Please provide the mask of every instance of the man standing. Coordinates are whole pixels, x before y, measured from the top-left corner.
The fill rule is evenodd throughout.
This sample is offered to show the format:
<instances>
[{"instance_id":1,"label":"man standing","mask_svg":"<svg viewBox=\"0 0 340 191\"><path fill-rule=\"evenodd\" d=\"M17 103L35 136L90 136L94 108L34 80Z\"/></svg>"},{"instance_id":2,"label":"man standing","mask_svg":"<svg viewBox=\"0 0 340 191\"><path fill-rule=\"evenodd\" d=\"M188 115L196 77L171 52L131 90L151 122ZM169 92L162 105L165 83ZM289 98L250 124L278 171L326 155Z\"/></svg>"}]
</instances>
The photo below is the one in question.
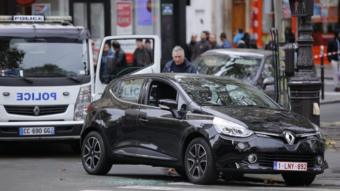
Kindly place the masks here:
<instances>
[{"instance_id":1,"label":"man standing","mask_svg":"<svg viewBox=\"0 0 340 191\"><path fill-rule=\"evenodd\" d=\"M237 34L234 36L233 41L234 44L238 44L241 39L242 41L242 39L244 35L243 29L241 28L239 28Z\"/></svg>"},{"instance_id":2,"label":"man standing","mask_svg":"<svg viewBox=\"0 0 340 191\"><path fill-rule=\"evenodd\" d=\"M120 68L121 69L126 66L125 52L121 49L120 43L116 41L115 40L112 44L112 46L114 50L114 56L113 63L115 66Z\"/></svg>"},{"instance_id":3,"label":"man standing","mask_svg":"<svg viewBox=\"0 0 340 191\"><path fill-rule=\"evenodd\" d=\"M227 38L227 36L225 32L222 32L220 35L220 39L222 43L221 48L225 48L224 49L228 48L232 48L232 44L231 43Z\"/></svg>"},{"instance_id":4,"label":"man standing","mask_svg":"<svg viewBox=\"0 0 340 191\"><path fill-rule=\"evenodd\" d=\"M199 42L198 43L198 53L199 55L205 52L206 51L211 49L211 46L208 40L207 31L203 31L205 32L202 32L200 38L201 38Z\"/></svg>"},{"instance_id":5,"label":"man standing","mask_svg":"<svg viewBox=\"0 0 340 191\"><path fill-rule=\"evenodd\" d=\"M102 56L100 70L100 78L102 82L106 83L110 82L112 78L113 64L114 54L112 50L111 49L111 43L108 41L106 41L104 45Z\"/></svg>"},{"instance_id":6,"label":"man standing","mask_svg":"<svg viewBox=\"0 0 340 191\"><path fill-rule=\"evenodd\" d=\"M337 29L334 35L334 39L328 43L328 51L327 49L328 55L328 59L332 66L334 83L335 83L335 90L336 92L340 92L340 84L339 79L340 75L339 70L340 70L339 66L340 56L340 31L338 30Z\"/></svg>"},{"instance_id":7,"label":"man standing","mask_svg":"<svg viewBox=\"0 0 340 191\"><path fill-rule=\"evenodd\" d=\"M136 43L137 48L135 50L133 54L134 58L134 66L143 67L150 65L152 63L152 59L149 51L144 47L143 41L142 39L138 39L137 38Z\"/></svg>"},{"instance_id":8,"label":"man standing","mask_svg":"<svg viewBox=\"0 0 340 191\"><path fill-rule=\"evenodd\" d=\"M195 67L185 58L184 50L183 48L179 46L175 46L173 49L172 53L172 57L173 59L166 63L165 68L164 66L163 72L168 73L172 72L177 73L197 73L197 71Z\"/></svg>"}]
</instances>

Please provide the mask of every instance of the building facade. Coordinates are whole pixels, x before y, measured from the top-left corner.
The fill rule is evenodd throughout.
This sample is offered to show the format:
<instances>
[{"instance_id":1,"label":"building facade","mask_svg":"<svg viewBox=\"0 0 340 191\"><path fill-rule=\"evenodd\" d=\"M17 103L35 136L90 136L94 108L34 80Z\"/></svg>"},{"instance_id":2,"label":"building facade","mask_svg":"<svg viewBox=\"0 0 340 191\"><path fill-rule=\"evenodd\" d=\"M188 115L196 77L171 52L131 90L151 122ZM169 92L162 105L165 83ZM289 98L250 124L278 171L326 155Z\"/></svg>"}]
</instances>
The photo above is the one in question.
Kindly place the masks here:
<instances>
[{"instance_id":1,"label":"building facade","mask_svg":"<svg viewBox=\"0 0 340 191\"><path fill-rule=\"evenodd\" d=\"M64 16L68 15L72 17L74 24L84 26L89 29L92 38L95 42L98 49L100 43L104 36L115 35L146 34L151 34L160 36L162 40L162 53L164 61L171 58L170 51L174 45L185 45L185 6L191 2L188 0L184 1L162 0L4 0L0 2L0 15L43 15Z\"/></svg>"}]
</instances>

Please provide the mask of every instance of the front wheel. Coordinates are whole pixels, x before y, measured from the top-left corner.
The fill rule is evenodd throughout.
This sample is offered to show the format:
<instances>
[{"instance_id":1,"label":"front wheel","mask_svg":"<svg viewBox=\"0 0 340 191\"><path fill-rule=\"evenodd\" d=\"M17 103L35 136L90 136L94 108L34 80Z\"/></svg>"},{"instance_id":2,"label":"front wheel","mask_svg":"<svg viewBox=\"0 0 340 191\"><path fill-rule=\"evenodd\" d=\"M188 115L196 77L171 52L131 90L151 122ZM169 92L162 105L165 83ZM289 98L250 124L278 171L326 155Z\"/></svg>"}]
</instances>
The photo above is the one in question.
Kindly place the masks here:
<instances>
[{"instance_id":1,"label":"front wheel","mask_svg":"<svg viewBox=\"0 0 340 191\"><path fill-rule=\"evenodd\" d=\"M291 186L307 186L311 184L314 180L316 176L315 174L303 173L283 173L282 176L285 181L286 185Z\"/></svg>"},{"instance_id":2,"label":"front wheel","mask_svg":"<svg viewBox=\"0 0 340 191\"><path fill-rule=\"evenodd\" d=\"M108 156L107 149L105 146L102 136L97 132L91 131L85 138L82 144L81 151L81 158L83 166L86 172L90 174L99 175L103 175L108 173L112 166L112 165L109 161Z\"/></svg>"},{"instance_id":3,"label":"front wheel","mask_svg":"<svg viewBox=\"0 0 340 191\"><path fill-rule=\"evenodd\" d=\"M184 160L185 172L189 181L196 184L209 184L217 180L217 175L213 157L211 149L208 143L202 138L194 138L189 144L186 149Z\"/></svg>"}]
</instances>

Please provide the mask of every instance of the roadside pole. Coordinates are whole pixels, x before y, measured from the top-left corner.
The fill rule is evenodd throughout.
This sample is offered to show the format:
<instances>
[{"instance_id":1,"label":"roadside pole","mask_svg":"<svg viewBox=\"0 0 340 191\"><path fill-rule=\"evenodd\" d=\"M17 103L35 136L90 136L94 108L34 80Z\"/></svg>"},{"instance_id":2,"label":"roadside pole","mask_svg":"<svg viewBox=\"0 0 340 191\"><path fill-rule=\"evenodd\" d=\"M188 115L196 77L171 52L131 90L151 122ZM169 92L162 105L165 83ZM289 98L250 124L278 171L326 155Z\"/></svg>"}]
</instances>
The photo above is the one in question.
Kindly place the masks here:
<instances>
[{"instance_id":1,"label":"roadside pole","mask_svg":"<svg viewBox=\"0 0 340 191\"><path fill-rule=\"evenodd\" d=\"M325 97L324 92L324 47L322 44L320 47L320 60L321 58L320 62L321 76L321 99L324 100L324 95Z\"/></svg>"}]
</instances>

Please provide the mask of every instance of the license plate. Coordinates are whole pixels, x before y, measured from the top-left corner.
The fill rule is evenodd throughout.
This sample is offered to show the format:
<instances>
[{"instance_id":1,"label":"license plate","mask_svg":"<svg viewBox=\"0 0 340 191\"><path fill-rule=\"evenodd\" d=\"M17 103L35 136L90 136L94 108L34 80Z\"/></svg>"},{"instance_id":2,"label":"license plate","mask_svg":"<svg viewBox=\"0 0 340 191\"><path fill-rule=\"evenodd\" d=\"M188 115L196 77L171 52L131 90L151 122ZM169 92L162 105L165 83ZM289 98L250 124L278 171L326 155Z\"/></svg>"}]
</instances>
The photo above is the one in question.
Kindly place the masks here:
<instances>
[{"instance_id":1,"label":"license plate","mask_svg":"<svg viewBox=\"0 0 340 191\"><path fill-rule=\"evenodd\" d=\"M285 171L307 171L307 163L305 162L286 162L278 161L274 161L274 162L273 166L274 170Z\"/></svg>"},{"instance_id":2,"label":"license plate","mask_svg":"<svg viewBox=\"0 0 340 191\"><path fill-rule=\"evenodd\" d=\"M21 136L38 135L53 135L55 134L55 130L54 127L21 127L19 130L19 135Z\"/></svg>"}]
</instances>

